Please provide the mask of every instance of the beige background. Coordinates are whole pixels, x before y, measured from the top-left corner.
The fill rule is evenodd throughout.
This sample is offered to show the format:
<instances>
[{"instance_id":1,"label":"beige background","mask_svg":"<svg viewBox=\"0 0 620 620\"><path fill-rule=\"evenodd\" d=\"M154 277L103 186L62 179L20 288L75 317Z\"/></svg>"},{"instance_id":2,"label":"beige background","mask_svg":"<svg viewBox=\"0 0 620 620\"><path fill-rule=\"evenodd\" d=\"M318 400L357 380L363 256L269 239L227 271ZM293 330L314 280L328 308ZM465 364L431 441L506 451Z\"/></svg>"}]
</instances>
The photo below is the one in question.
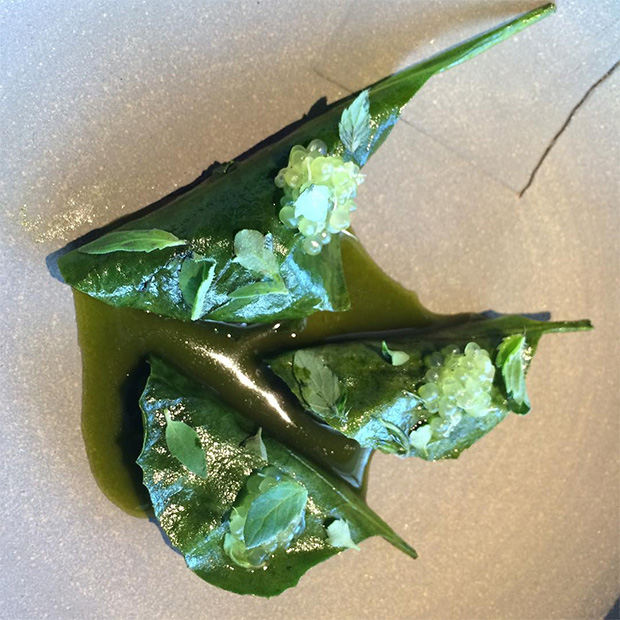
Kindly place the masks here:
<instances>
[{"instance_id":1,"label":"beige background","mask_svg":"<svg viewBox=\"0 0 620 620\"><path fill-rule=\"evenodd\" d=\"M101 495L89 472L80 433L80 358L70 291L47 273L45 257L77 236L151 202L192 180L214 160L227 161L304 113L320 95L334 99L537 4L529 1L255 1L225 3L205 0L139 1L0 0L0 236L2 301L0 351L0 618L436 618L602 618L618 595L619 471L619 136L620 70L596 86L557 140L526 194L518 197L541 156L585 94L616 63L620 38L618 0L563 0L558 14L471 62L433 79L410 105L388 141L368 166L355 223L357 232L378 262L438 312L492 309L507 312L553 310L555 318L591 318L598 329L594 333L546 337L534 363L528 384L535 411L527 418L512 417L457 462L433 464L378 456L373 463L369 496L370 505L418 548L421 558L414 563L377 538L364 543L362 553L348 552L308 572L298 587L271 601L235 596L202 583L163 542L154 524L126 516Z\"/></svg>"}]
</instances>

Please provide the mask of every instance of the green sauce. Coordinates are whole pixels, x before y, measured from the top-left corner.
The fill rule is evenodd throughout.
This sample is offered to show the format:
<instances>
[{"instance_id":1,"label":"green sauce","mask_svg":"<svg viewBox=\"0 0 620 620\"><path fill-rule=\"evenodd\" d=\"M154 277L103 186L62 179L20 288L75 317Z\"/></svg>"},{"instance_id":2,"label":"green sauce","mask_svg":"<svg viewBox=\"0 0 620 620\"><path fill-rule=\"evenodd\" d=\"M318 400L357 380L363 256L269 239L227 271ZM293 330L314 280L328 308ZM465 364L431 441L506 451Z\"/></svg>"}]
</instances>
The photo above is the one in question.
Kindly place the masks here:
<instances>
[{"instance_id":1,"label":"green sauce","mask_svg":"<svg viewBox=\"0 0 620 620\"><path fill-rule=\"evenodd\" d=\"M141 469L134 463L142 446L142 424L138 401L148 375L147 355L154 352L215 390L224 400L271 433L363 492L370 453L351 440L323 425L302 409L282 383L260 364L260 357L280 350L318 342L326 338L352 333L429 326L442 318L423 308L415 295L385 275L356 241L344 239L343 257L352 304L351 311L340 313L318 313L303 321L284 321L266 326L242 327L219 323L187 323L127 308L115 308L78 292L74 292L80 345L83 359L83 404L82 429L91 469L102 491L115 504L132 515L143 516L150 514L150 500L142 482Z\"/></svg>"}]
</instances>

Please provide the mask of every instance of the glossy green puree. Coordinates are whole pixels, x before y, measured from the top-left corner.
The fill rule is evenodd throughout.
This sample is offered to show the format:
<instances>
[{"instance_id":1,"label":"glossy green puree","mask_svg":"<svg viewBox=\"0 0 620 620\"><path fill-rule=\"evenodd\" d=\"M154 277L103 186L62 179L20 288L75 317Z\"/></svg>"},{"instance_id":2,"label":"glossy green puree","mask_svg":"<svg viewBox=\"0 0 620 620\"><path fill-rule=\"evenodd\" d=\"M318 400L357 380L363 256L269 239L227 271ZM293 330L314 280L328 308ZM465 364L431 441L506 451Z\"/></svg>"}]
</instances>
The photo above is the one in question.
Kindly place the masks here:
<instances>
[{"instance_id":1,"label":"glossy green puree","mask_svg":"<svg viewBox=\"0 0 620 620\"><path fill-rule=\"evenodd\" d=\"M343 257L352 306L350 311L341 313L317 313L308 319L249 327L212 322L193 323L183 322L128 308L115 308L78 292L74 292L80 345L83 359L83 406L82 429L91 469L101 489L111 501L130 514L144 516L150 513L150 500L142 482L142 474L135 461L141 449L143 433L138 400L148 374L147 354L155 353L211 387L226 401L292 447L340 476L362 491L370 453L351 440L323 425L302 409L283 383L260 364L260 358L269 353L349 333L429 326L440 318L422 307L415 293L407 290L383 273L358 242L346 238L343 243Z\"/></svg>"}]
</instances>

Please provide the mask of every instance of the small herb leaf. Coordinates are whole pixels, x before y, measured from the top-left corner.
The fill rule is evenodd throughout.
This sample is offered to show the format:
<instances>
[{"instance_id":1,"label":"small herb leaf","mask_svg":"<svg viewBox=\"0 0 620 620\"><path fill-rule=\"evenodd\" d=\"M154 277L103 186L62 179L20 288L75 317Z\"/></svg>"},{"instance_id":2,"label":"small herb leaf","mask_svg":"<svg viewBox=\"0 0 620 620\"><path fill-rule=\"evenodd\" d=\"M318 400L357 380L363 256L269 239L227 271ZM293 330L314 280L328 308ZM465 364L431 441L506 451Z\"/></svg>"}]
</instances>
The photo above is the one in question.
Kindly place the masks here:
<instances>
[{"instance_id":1,"label":"small herb leaf","mask_svg":"<svg viewBox=\"0 0 620 620\"><path fill-rule=\"evenodd\" d=\"M236 256L235 261L247 269L259 274L272 277L279 276L279 268L277 258L273 251L273 239L271 234L264 235L260 232L256 230L243 229L237 233L234 240L234 249Z\"/></svg>"},{"instance_id":2,"label":"small herb leaf","mask_svg":"<svg viewBox=\"0 0 620 620\"><path fill-rule=\"evenodd\" d=\"M263 460L268 461L268 457L266 448L264 443L262 439L262 428L259 428L256 434L248 438L243 442L243 446L247 449L261 457Z\"/></svg>"},{"instance_id":3,"label":"small herb leaf","mask_svg":"<svg viewBox=\"0 0 620 620\"><path fill-rule=\"evenodd\" d=\"M192 307L191 319L194 321L199 319L207 313L210 307L207 297L214 279L216 264L212 261L206 261L203 267L202 274L202 280L198 288Z\"/></svg>"},{"instance_id":4,"label":"small herb leaf","mask_svg":"<svg viewBox=\"0 0 620 620\"><path fill-rule=\"evenodd\" d=\"M149 230L131 230L112 232L105 235L98 239L79 248L80 252L93 255L106 254L113 252L150 252L176 246L187 245L186 241L180 239L171 233L157 229L151 229Z\"/></svg>"},{"instance_id":5,"label":"small herb leaf","mask_svg":"<svg viewBox=\"0 0 620 620\"><path fill-rule=\"evenodd\" d=\"M288 294L288 290L281 279L277 281L269 282L270 281L252 283L241 287L233 291L229 296L232 299L252 298L260 295L273 294L283 295Z\"/></svg>"},{"instance_id":6,"label":"small herb leaf","mask_svg":"<svg viewBox=\"0 0 620 620\"><path fill-rule=\"evenodd\" d=\"M331 524L326 527L327 535L327 540L332 547L341 548L350 548L360 551L360 548L352 539L348 523L343 519L336 519Z\"/></svg>"},{"instance_id":7,"label":"small herb leaf","mask_svg":"<svg viewBox=\"0 0 620 620\"><path fill-rule=\"evenodd\" d=\"M323 363L319 357L309 350L300 350L295 353L293 361L293 371L300 388L301 395L309 408L319 415L333 415L339 412L343 398L339 380L332 370Z\"/></svg>"},{"instance_id":8,"label":"small herb leaf","mask_svg":"<svg viewBox=\"0 0 620 620\"><path fill-rule=\"evenodd\" d=\"M365 161L370 141L370 114L369 91L364 89L356 98L350 106L343 111L339 125L339 133L340 139L347 152L361 163Z\"/></svg>"},{"instance_id":9,"label":"small herb leaf","mask_svg":"<svg viewBox=\"0 0 620 620\"><path fill-rule=\"evenodd\" d=\"M427 447L432 437L432 428L428 423L412 431L409 435L409 442L412 447L426 454L427 452Z\"/></svg>"},{"instance_id":10,"label":"small herb leaf","mask_svg":"<svg viewBox=\"0 0 620 620\"><path fill-rule=\"evenodd\" d=\"M308 497L307 489L302 485L291 480L284 480L271 487L255 499L249 507L244 530L244 539L247 548L253 548L271 541L280 533L287 529L291 524L299 520L305 509Z\"/></svg>"},{"instance_id":11,"label":"small herb leaf","mask_svg":"<svg viewBox=\"0 0 620 620\"><path fill-rule=\"evenodd\" d=\"M410 355L402 351L393 351L389 349L387 343L384 341L382 341L382 352L385 358L394 366L399 366L404 364L409 361Z\"/></svg>"},{"instance_id":12,"label":"small herb leaf","mask_svg":"<svg viewBox=\"0 0 620 620\"><path fill-rule=\"evenodd\" d=\"M194 429L182 421L176 421L171 419L169 410L165 409L164 413L166 421L165 437L167 446L171 454L185 466L189 470L198 476L206 478L207 471L205 455L198 435Z\"/></svg>"},{"instance_id":13,"label":"small herb leaf","mask_svg":"<svg viewBox=\"0 0 620 620\"><path fill-rule=\"evenodd\" d=\"M527 347L525 336L518 334L514 334L503 339L502 343L498 346L496 360L496 365L501 371L508 395L512 398L511 407L516 413L524 414L530 411L530 402L526 391L525 372L525 354Z\"/></svg>"}]
</instances>

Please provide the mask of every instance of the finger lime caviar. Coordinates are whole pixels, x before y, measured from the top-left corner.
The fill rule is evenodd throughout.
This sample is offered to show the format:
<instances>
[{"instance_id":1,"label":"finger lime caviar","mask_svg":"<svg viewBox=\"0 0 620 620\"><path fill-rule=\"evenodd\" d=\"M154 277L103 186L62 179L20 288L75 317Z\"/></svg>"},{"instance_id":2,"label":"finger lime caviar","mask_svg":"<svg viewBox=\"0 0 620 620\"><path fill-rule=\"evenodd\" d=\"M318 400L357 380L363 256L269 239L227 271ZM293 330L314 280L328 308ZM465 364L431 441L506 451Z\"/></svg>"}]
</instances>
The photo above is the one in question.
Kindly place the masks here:
<instances>
[{"instance_id":1,"label":"finger lime caviar","mask_svg":"<svg viewBox=\"0 0 620 620\"><path fill-rule=\"evenodd\" d=\"M305 512L308 494L304 486L272 465L268 466L249 475L230 514L229 530L224 539L224 550L232 561L240 567L252 569L259 568L267 565L269 557L278 550L286 550L294 539L305 530Z\"/></svg>"},{"instance_id":2,"label":"finger lime caviar","mask_svg":"<svg viewBox=\"0 0 620 620\"><path fill-rule=\"evenodd\" d=\"M280 202L282 207L279 213L280 221L289 228L298 230L304 238L302 246L306 253L312 255L320 254L322 246L330 242L332 235L340 233L350 227L350 213L357 208L354 202L358 187L364 179L357 164L351 161L345 162L342 157L327 154L327 144L315 138L305 149L303 145L294 145L290 152L288 166L280 171L275 179L276 186L284 190L284 195Z\"/></svg>"},{"instance_id":3,"label":"finger lime caviar","mask_svg":"<svg viewBox=\"0 0 620 620\"><path fill-rule=\"evenodd\" d=\"M410 434L410 442L417 450L425 450L427 444L434 439L447 437L465 416L480 418L499 411L508 413L508 403L494 383L495 371L489 352L474 342L469 342L462 353L458 345L449 345L440 352L436 352L426 357L425 362L428 369L424 377L425 382L419 387L418 392L423 407L428 414L428 425L420 426Z\"/></svg>"}]
</instances>

